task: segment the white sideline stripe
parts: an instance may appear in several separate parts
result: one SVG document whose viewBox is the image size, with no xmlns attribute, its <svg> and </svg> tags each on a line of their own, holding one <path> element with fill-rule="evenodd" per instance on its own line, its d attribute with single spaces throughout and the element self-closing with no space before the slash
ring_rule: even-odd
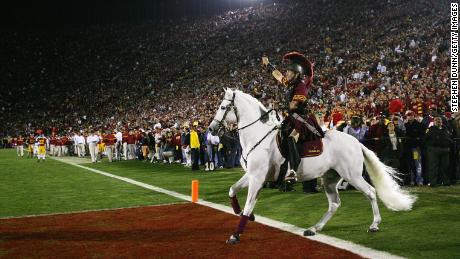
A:
<svg viewBox="0 0 460 259">
<path fill-rule="evenodd" d="M 69 215 L 83 213 L 93 212 L 114 211 L 128 209 L 143 208 L 150 207 L 169 206 L 171 205 L 186 204 L 186 202 L 175 202 L 173 203 L 158 204 L 152 205 L 147 205 L 131 206 L 125 207 L 109 208 L 97 209 L 83 210 L 77 211 L 61 212 L 42 214 L 35 214 L 19 216 L 14 216 L 0 217 L 0 220 L 15 219 L 28 218 L 39 217 L 54 216 L 65 215 Z"/>
<path fill-rule="evenodd" d="M 281 230 L 295 234 L 305 238 L 313 240 L 348 251 L 366 258 L 387 259 L 400 259 L 405 258 L 386 252 L 376 250 L 356 244 L 352 242 L 329 236 L 322 234 L 317 234 L 314 236 L 307 237 L 303 236 L 303 232 L 305 229 L 286 223 L 275 220 L 255 214 L 256 222 Z M 144 183 L 128 178 L 115 175 L 99 170 L 73 163 L 69 161 L 54 157 L 51 157 L 55 160 L 81 168 L 92 172 L 123 181 L 151 190 L 169 195 L 187 201 L 191 201 L 191 196 L 186 195 Z M 197 203 L 203 205 L 234 215 L 233 209 L 227 206 L 210 202 L 200 199 Z"/>
</svg>

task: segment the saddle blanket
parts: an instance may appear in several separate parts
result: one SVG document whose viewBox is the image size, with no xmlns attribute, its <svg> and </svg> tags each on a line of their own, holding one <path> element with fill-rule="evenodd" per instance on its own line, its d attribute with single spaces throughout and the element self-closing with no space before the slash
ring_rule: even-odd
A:
<svg viewBox="0 0 460 259">
<path fill-rule="evenodd" d="M 300 158 L 311 157 L 313 157 L 321 155 L 323 151 L 323 147 L 322 138 L 317 139 L 308 141 L 303 141 L 302 143 L 298 143 L 297 145 Z M 286 151 L 282 149 L 281 138 L 281 137 L 278 133 L 276 139 L 278 148 L 283 156 L 283 157 L 287 157 Z"/>
</svg>

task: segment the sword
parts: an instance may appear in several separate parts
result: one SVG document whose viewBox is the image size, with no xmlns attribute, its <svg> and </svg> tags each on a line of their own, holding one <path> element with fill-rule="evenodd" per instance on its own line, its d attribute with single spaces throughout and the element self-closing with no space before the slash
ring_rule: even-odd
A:
<svg viewBox="0 0 460 259">
<path fill-rule="evenodd" d="M 308 129 L 316 135 L 320 137 L 322 137 L 322 134 L 319 133 L 314 126 L 311 125 L 308 121 L 304 120 L 301 116 L 296 113 L 293 113 L 292 116 L 295 119 L 305 124 Z"/>
</svg>

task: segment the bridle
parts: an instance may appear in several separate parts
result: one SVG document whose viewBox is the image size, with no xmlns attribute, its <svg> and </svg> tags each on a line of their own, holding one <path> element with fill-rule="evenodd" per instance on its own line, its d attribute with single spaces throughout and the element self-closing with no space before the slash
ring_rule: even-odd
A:
<svg viewBox="0 0 460 259">
<path fill-rule="evenodd" d="M 222 127 L 225 127 L 223 121 L 225 121 L 227 115 L 230 110 L 233 110 L 237 119 L 237 123 L 239 122 L 239 118 L 237 109 L 235 105 L 234 106 L 235 96 L 235 92 L 233 92 L 232 99 L 223 99 L 229 101 L 230 103 L 225 106 L 221 106 L 221 109 L 225 109 L 224 115 L 223 115 L 221 120 L 218 120 L 214 119 L 213 121 L 217 122 L 218 126 L 217 132 L 219 132 Z M 266 133 L 266 135 L 255 144 L 248 152 L 245 159 L 243 155 L 242 157 L 245 163 L 247 164 L 247 159 L 249 155 L 266 137 L 279 128 L 279 126 L 275 125 L 270 131 Z M 249 124 L 237 129 L 239 131 L 240 131 L 249 127 L 260 121 L 270 114 L 274 109 L 269 109 L 264 113 L 257 119 Z"/>
<path fill-rule="evenodd" d="M 220 129 L 223 125 L 225 128 L 223 121 L 225 121 L 227 115 L 230 110 L 233 110 L 237 119 L 237 123 L 239 122 L 239 118 L 237 109 L 235 105 L 234 104 L 235 96 L 235 92 L 233 92 L 232 99 L 223 99 L 230 102 L 230 103 L 225 106 L 221 106 L 221 109 L 225 109 L 224 115 L 223 115 L 221 120 L 217 120 L 215 119 L 212 121 L 216 121 Z M 259 121 L 263 119 L 271 113 L 274 109 L 269 109 L 264 113 L 257 119 L 251 123 L 242 127 L 236 130 L 240 131 L 253 125 Z"/>
<path fill-rule="evenodd" d="M 221 120 L 219 120 L 213 119 L 213 121 L 217 122 L 218 126 L 217 133 L 223 127 L 225 127 L 223 121 L 225 121 L 227 115 L 230 110 L 233 110 L 237 118 L 237 123 L 239 120 L 237 110 L 234 104 L 235 96 L 235 92 L 233 92 L 233 94 L 232 99 L 225 99 L 224 97 L 224 100 L 231 102 L 225 106 L 221 106 L 221 109 L 225 109 L 224 115 L 223 115 Z"/>
</svg>

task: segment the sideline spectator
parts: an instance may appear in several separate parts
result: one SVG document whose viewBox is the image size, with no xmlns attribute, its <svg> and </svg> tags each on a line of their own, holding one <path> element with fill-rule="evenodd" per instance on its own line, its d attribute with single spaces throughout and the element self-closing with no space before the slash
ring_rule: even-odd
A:
<svg viewBox="0 0 460 259">
<path fill-rule="evenodd" d="M 449 149 L 452 142 L 451 135 L 443 125 L 441 116 L 437 115 L 434 118 L 434 125 L 429 128 L 424 140 L 426 144 L 427 148 L 428 161 L 429 169 L 429 185 L 433 187 L 441 185 L 450 185 L 450 179 L 448 171 L 449 159 Z"/>
</svg>

